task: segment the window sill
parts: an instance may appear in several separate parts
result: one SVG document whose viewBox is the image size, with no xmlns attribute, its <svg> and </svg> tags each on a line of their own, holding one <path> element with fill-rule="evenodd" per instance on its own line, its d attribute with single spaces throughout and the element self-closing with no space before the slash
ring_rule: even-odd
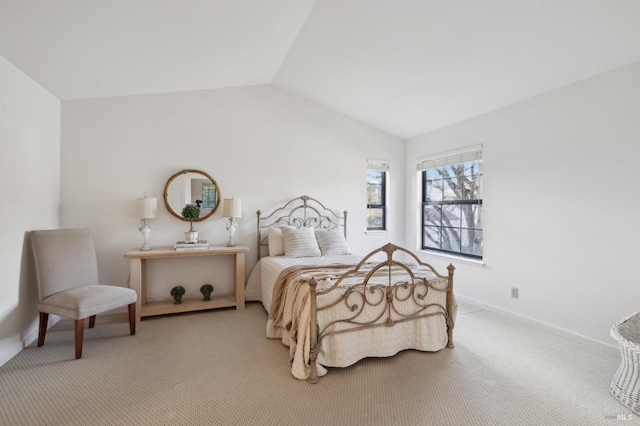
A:
<svg viewBox="0 0 640 426">
<path fill-rule="evenodd" d="M 365 233 L 365 235 L 372 235 L 374 236 L 385 235 L 389 233 L 389 231 L 385 230 L 367 230 L 363 233 Z"/>
<path fill-rule="evenodd" d="M 443 259 L 446 259 L 460 263 L 463 263 L 480 267 L 484 267 L 485 263 L 484 260 L 478 259 L 468 258 L 445 253 L 433 252 L 434 251 L 423 250 L 417 249 L 418 253 Z"/>
</svg>

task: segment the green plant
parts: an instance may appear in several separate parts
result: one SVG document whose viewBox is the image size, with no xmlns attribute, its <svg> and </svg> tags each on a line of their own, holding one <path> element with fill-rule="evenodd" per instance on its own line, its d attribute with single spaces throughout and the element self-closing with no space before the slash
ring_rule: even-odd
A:
<svg viewBox="0 0 640 426">
<path fill-rule="evenodd" d="M 180 285 L 173 287 L 170 292 L 171 296 L 180 296 L 184 295 L 186 291 L 184 287 Z"/>
<path fill-rule="evenodd" d="M 214 287 L 210 284 L 203 284 L 200 288 L 200 292 L 203 294 L 212 293 L 214 289 Z"/>
<path fill-rule="evenodd" d="M 204 284 L 200 287 L 200 291 L 203 295 L 203 301 L 207 301 L 211 300 L 210 296 L 214 289 L 212 285 L 207 283 L 208 284 Z"/>
<path fill-rule="evenodd" d="M 189 219 L 195 219 L 199 218 L 200 211 L 200 207 L 199 207 L 195 204 L 186 204 L 182 211 L 182 216 Z"/>
<path fill-rule="evenodd" d="M 198 219 L 200 214 L 200 208 L 198 205 L 194 204 L 188 204 L 183 208 L 181 213 L 184 218 L 189 219 L 190 225 L 190 231 L 192 232 L 194 231 L 193 226 L 193 221 L 194 219 Z"/>
</svg>

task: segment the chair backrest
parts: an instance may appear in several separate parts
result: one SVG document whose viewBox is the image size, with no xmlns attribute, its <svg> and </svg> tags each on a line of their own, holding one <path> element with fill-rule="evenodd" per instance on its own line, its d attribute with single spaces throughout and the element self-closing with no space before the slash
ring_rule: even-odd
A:
<svg viewBox="0 0 640 426">
<path fill-rule="evenodd" d="M 92 237 L 88 228 L 81 229 L 64 229 L 31 231 L 30 234 L 35 263 L 40 303 L 49 296 L 64 290 L 89 285 L 95 285 L 99 284 L 96 252 Z"/>
</svg>

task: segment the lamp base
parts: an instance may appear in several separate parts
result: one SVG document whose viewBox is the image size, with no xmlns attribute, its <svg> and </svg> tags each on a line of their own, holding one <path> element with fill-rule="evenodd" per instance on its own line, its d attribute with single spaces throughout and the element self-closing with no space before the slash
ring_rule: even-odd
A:
<svg viewBox="0 0 640 426">
<path fill-rule="evenodd" d="M 235 219 L 236 218 L 230 217 L 229 222 L 227 226 L 227 230 L 229 231 L 229 241 L 227 245 L 227 247 L 235 247 L 236 245 L 234 240 L 234 236 L 237 226 Z"/>
<path fill-rule="evenodd" d="M 148 239 L 151 233 L 151 229 L 149 225 L 147 225 L 145 221 L 141 227 L 139 229 L 142 235 L 144 240 L 143 244 L 140 249 L 142 251 L 148 251 L 152 249 L 148 242 Z"/>
</svg>

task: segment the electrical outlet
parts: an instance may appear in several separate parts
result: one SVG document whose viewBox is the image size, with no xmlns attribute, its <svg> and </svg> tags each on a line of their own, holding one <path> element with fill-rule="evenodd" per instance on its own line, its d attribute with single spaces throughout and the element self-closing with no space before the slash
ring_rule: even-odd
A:
<svg viewBox="0 0 640 426">
<path fill-rule="evenodd" d="M 514 287 L 511 287 L 511 297 L 517 299 L 518 299 L 519 295 L 518 288 Z"/>
</svg>

